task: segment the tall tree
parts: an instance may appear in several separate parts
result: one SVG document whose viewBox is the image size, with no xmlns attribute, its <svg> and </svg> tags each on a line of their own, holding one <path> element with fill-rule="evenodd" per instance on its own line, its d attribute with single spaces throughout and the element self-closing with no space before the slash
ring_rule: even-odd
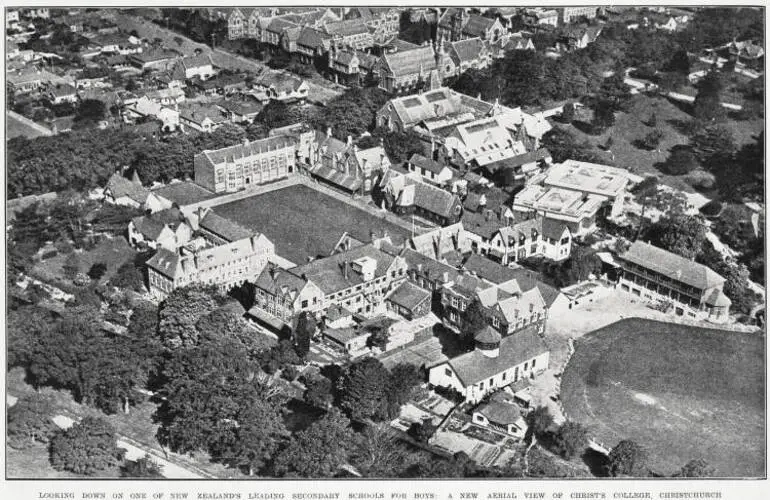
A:
<svg viewBox="0 0 770 500">
<path fill-rule="evenodd" d="M 12 447 L 18 449 L 26 448 L 35 443 L 48 443 L 58 428 L 51 419 L 54 415 L 54 410 L 51 399 L 39 394 L 18 399 L 16 404 L 7 410 L 7 431 L 8 444 Z"/>
<path fill-rule="evenodd" d="M 330 379 L 321 375 L 306 378 L 305 382 L 306 390 L 303 396 L 305 402 L 314 406 L 327 410 L 330 408 L 334 400 L 333 383 Z"/>
<path fill-rule="evenodd" d="M 467 345 L 472 347 L 475 335 L 489 324 L 484 311 L 484 307 L 478 299 L 474 299 L 466 308 L 462 315 L 462 335 Z"/>
<path fill-rule="evenodd" d="M 279 476 L 290 476 L 306 478 L 312 478 L 333 477 L 347 461 L 354 444 L 351 439 L 352 433 L 349 420 L 338 409 L 332 409 L 329 413 L 303 430 L 294 435 L 288 445 L 277 455 L 274 465 L 274 471 Z"/>
<path fill-rule="evenodd" d="M 554 421 L 553 417 L 548 408 L 544 406 L 539 406 L 526 415 L 526 420 L 528 427 L 528 434 L 530 434 L 537 438 L 541 438 L 550 428 Z"/>
<path fill-rule="evenodd" d="M 615 124 L 615 104 L 609 100 L 603 100 L 599 99 L 595 104 L 593 109 L 594 113 L 592 124 L 595 133 L 600 133 L 604 131 Z"/>
<path fill-rule="evenodd" d="M 702 247 L 706 236 L 704 223 L 701 217 L 682 214 L 668 214 L 663 216 L 646 230 L 645 238 L 655 245 L 689 259 L 694 259 Z"/>
<path fill-rule="evenodd" d="M 693 459 L 686 463 L 676 475 L 674 476 L 679 477 L 691 478 L 712 477 L 716 470 L 708 464 L 709 463 L 702 459 Z"/>
<path fill-rule="evenodd" d="M 554 437 L 554 444 L 555 448 L 560 455 L 566 459 L 570 460 L 585 449 L 588 443 L 588 430 L 582 424 L 575 422 L 567 421 L 560 426 Z"/>
<path fill-rule="evenodd" d="M 347 411 L 353 420 L 362 420 L 371 419 L 379 421 L 388 417 L 388 388 L 390 381 L 390 374 L 377 358 L 368 357 L 350 364 L 340 382 L 340 406 Z"/>
<path fill-rule="evenodd" d="M 418 370 L 413 364 L 404 363 L 400 363 L 392 367 L 390 375 L 390 381 L 388 391 L 388 398 L 392 405 L 396 405 L 394 409 L 399 408 L 410 400 L 415 390 L 423 379 Z"/>
<path fill-rule="evenodd" d="M 726 111 L 721 104 L 721 93 L 724 86 L 718 71 L 712 70 L 698 83 L 698 91 L 693 105 L 694 115 L 697 119 L 706 122 L 713 122 L 724 121 L 726 118 Z"/>
<path fill-rule="evenodd" d="M 368 426 L 360 436 L 358 440 L 358 445 L 354 447 L 350 460 L 351 464 L 366 477 L 377 478 L 397 477 L 403 466 L 405 455 L 405 450 L 400 444 L 397 437 L 387 423 Z"/>
<path fill-rule="evenodd" d="M 107 422 L 101 418 L 87 417 L 80 422 L 67 429 L 62 431 L 52 438 L 50 448 L 50 458 L 52 466 L 58 470 L 65 470 L 84 475 L 93 475 L 100 471 L 118 465 L 123 458 L 125 450 L 117 446 L 116 434 L 114 428 Z"/>
<path fill-rule="evenodd" d="M 311 340 L 315 333 L 317 328 L 315 320 L 311 313 L 304 311 L 299 315 L 293 334 L 293 340 L 294 348 L 300 358 L 305 358 L 310 350 Z"/>
<path fill-rule="evenodd" d="M 196 325 L 199 319 L 218 308 L 224 302 L 224 297 L 220 295 L 216 287 L 197 284 L 175 289 L 161 304 L 159 311 L 159 330 L 161 338 L 165 346 L 171 349 L 194 346 L 199 342 L 199 332 Z"/>
<path fill-rule="evenodd" d="M 620 476 L 645 477 L 649 476 L 649 470 L 647 465 L 648 459 L 648 455 L 645 449 L 634 441 L 630 440 L 622 440 L 611 451 L 608 458 L 608 470 L 611 476 L 617 477 Z"/>
</svg>

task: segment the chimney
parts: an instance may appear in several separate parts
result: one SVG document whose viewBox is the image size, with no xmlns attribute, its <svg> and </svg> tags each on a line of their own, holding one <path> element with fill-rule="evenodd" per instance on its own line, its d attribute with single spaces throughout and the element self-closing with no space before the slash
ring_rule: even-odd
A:
<svg viewBox="0 0 770 500">
<path fill-rule="evenodd" d="M 352 137 L 353 136 L 349 135 L 347 137 L 347 146 L 352 146 L 353 144 Z"/>
<path fill-rule="evenodd" d="M 343 275 L 346 280 L 347 280 L 349 276 L 349 272 L 348 267 L 349 269 L 349 264 L 347 260 L 344 260 L 342 266 L 343 264 Z"/>
<path fill-rule="evenodd" d="M 418 263 L 417 268 L 418 272 L 422 272 L 423 266 L 423 264 L 422 263 Z"/>
<path fill-rule="evenodd" d="M 327 126 L 326 133 L 327 137 L 331 137 L 332 135 L 332 129 L 330 125 L 328 128 Z"/>
<path fill-rule="evenodd" d="M 277 276 L 277 268 L 274 266 L 270 266 L 269 270 L 270 276 L 274 282 Z"/>
</svg>

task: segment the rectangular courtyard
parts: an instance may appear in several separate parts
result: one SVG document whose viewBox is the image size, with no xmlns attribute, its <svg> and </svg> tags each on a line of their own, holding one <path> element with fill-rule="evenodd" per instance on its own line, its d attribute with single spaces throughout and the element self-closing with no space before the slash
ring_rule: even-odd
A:
<svg viewBox="0 0 770 500">
<path fill-rule="evenodd" d="M 247 228 L 263 234 L 274 243 L 278 255 L 299 265 L 306 263 L 310 257 L 328 256 L 342 236 L 346 232 L 356 239 L 368 243 L 371 239 L 371 231 L 380 234 L 387 232 L 395 245 L 399 245 L 409 237 L 409 231 L 377 216 L 302 184 L 298 184 L 213 207 L 214 212 Z"/>
</svg>

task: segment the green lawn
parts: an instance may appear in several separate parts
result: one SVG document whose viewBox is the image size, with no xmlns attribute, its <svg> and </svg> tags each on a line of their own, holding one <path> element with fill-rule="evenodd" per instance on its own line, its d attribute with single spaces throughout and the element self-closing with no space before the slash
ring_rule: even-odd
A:
<svg viewBox="0 0 770 500">
<path fill-rule="evenodd" d="M 595 331 L 576 341 L 576 350 L 563 374 L 561 397 L 565 411 L 570 419 L 586 424 L 595 438 L 610 447 L 623 439 L 630 438 L 647 447 L 651 455 L 651 468 L 658 473 L 671 474 L 691 459 L 703 458 L 716 468 L 718 475 L 725 477 L 761 477 L 765 470 L 765 430 L 764 335 L 758 334 L 734 333 L 638 319 L 626 319 Z"/>
<path fill-rule="evenodd" d="M 85 477 L 97 479 L 102 478 L 114 478 L 120 476 L 119 467 L 111 467 L 99 472 L 92 476 L 82 476 L 71 472 L 55 470 L 51 465 L 49 459 L 49 453 L 47 445 L 41 444 L 36 444 L 28 448 L 21 450 L 15 449 L 10 446 L 6 448 L 7 456 L 6 474 L 8 478 L 18 479 L 22 478 L 45 479 L 76 479 Z"/>
<path fill-rule="evenodd" d="M 387 231 L 393 239 L 395 244 L 402 243 L 408 231 L 384 219 L 373 215 L 304 185 L 295 185 L 217 206 L 213 209 L 217 214 L 262 233 L 274 243 L 276 253 L 299 265 L 304 264 L 308 257 L 328 256 L 345 231 L 360 241 L 371 241 L 370 231 Z"/>
<path fill-rule="evenodd" d="M 32 139 L 38 137 L 45 135 L 44 134 L 13 116 L 10 114 L 6 113 L 6 140 L 19 136 L 23 136 Z"/>
</svg>

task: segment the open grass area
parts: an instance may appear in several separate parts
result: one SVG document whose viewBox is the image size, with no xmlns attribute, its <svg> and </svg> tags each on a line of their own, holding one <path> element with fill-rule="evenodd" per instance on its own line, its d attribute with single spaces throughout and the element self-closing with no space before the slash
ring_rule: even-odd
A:
<svg viewBox="0 0 770 500">
<path fill-rule="evenodd" d="M 217 206 L 213 209 L 216 213 L 246 227 L 262 233 L 275 244 L 275 253 L 299 265 L 306 263 L 309 257 L 328 256 L 343 234 L 347 232 L 360 241 L 369 242 L 371 238 L 370 231 L 381 233 L 386 230 L 397 245 L 408 235 L 406 230 L 392 223 L 304 185 L 295 185 Z"/>
<path fill-rule="evenodd" d="M 119 467 L 111 467 L 99 472 L 92 476 L 82 476 L 68 471 L 58 471 L 50 465 L 48 446 L 43 444 L 36 444 L 30 447 L 20 450 L 10 447 L 6 447 L 7 456 L 6 473 L 7 477 L 17 479 L 23 478 L 42 479 L 77 479 L 86 477 L 94 479 L 105 478 L 115 478 L 120 476 Z"/>
<path fill-rule="evenodd" d="M 765 470 L 765 425 L 764 336 L 757 333 L 748 334 L 713 330 L 640 319 L 627 319 L 612 324 L 588 334 L 575 342 L 576 350 L 562 375 L 561 398 L 568 417 L 589 426 L 591 436 L 611 447 L 623 439 L 632 439 L 649 449 L 652 468 L 657 473 L 670 475 L 691 459 L 703 458 L 710 463 L 721 477 L 761 477 Z"/>
<path fill-rule="evenodd" d="M 45 135 L 39 130 L 25 123 L 9 113 L 6 113 L 6 140 L 21 136 L 31 139 Z"/>
<path fill-rule="evenodd" d="M 686 105 L 678 105 L 663 97 L 640 94 L 633 97 L 626 112 L 617 112 L 615 125 L 600 135 L 589 135 L 574 126 L 568 127 L 581 142 L 585 140 L 594 145 L 605 145 L 610 135 L 613 140 L 610 154 L 597 147 L 597 151 L 608 161 L 613 159 L 616 166 L 625 168 L 637 175 L 657 175 L 663 183 L 686 192 L 696 191 L 685 181 L 685 176 L 672 176 L 663 174 L 654 164 L 666 161 L 672 146 L 689 143 L 689 139 L 682 129 L 682 125 L 691 120 L 692 116 L 685 111 Z M 724 124 L 732 133 L 738 146 L 754 141 L 753 137 L 763 130 L 764 124 L 762 119 L 742 121 L 729 120 Z M 639 140 L 656 128 L 662 131 L 663 137 L 656 150 L 641 149 L 635 145 L 635 141 Z M 582 110 L 577 119 L 587 122 L 592 118 L 589 110 Z M 657 116 L 655 128 L 647 125 L 648 121 L 653 113 Z"/>
<path fill-rule="evenodd" d="M 88 251 L 78 252 L 81 262 L 81 272 L 88 272 L 92 265 L 99 262 L 106 264 L 107 269 L 104 275 L 100 280 L 101 284 L 108 281 L 122 264 L 133 259 L 136 253 L 123 237 L 115 237 L 111 239 L 105 239 L 92 249 Z M 37 263 L 34 268 L 34 274 L 52 283 L 61 282 L 72 285 L 71 281 L 65 278 L 63 272 L 63 266 L 69 255 L 59 254 L 52 258 Z"/>
</svg>

